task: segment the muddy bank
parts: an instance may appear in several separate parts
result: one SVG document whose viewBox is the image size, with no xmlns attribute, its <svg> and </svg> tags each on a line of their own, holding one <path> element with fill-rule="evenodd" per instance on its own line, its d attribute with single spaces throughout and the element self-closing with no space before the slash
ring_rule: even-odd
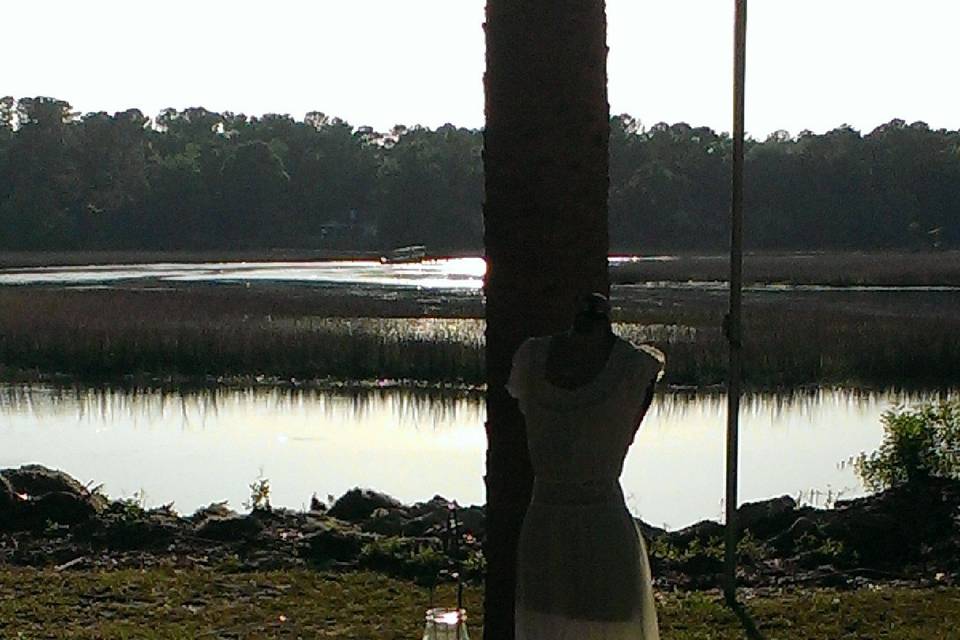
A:
<svg viewBox="0 0 960 640">
<path fill-rule="evenodd" d="M 0 565 L 70 568 L 106 568 L 159 566 L 208 566 L 232 572 L 303 567 L 349 570 L 363 567 L 429 584 L 440 571 L 459 568 L 469 578 L 479 580 L 483 575 L 484 507 L 456 507 L 440 496 L 426 502 L 406 506 L 387 495 L 368 490 L 352 489 L 329 506 L 313 498 L 308 512 L 270 508 L 264 497 L 246 515 L 216 503 L 185 517 L 169 507 L 145 509 L 130 500 L 110 500 L 64 473 L 39 466 L 0 470 Z M 742 505 L 740 512 L 743 529 L 739 549 L 742 584 L 755 587 L 822 586 L 853 588 L 875 583 L 960 584 L 960 482 L 939 480 L 920 486 L 905 486 L 861 499 L 839 502 L 833 510 L 799 506 L 788 496 Z M 648 541 L 656 580 L 661 589 L 703 589 L 717 587 L 722 564 L 723 525 L 710 520 L 670 532 L 638 522 Z"/>
</svg>

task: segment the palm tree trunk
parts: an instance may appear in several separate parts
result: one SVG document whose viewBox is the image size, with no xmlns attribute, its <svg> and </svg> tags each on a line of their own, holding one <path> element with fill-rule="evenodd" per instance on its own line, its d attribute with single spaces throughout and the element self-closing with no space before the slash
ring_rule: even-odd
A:
<svg viewBox="0 0 960 640">
<path fill-rule="evenodd" d="M 575 299 L 584 292 L 608 292 L 607 255 L 609 245 L 607 223 L 609 111 L 606 84 L 606 21 L 604 0 L 488 0 L 486 31 L 487 54 L 485 147 L 484 152 L 486 198 L 484 206 L 486 259 L 487 420 L 487 572 L 484 637 L 488 640 L 513 639 L 513 605 L 517 540 L 533 483 L 522 415 L 504 389 L 514 351 L 525 337 L 559 331 L 569 325 Z"/>
</svg>

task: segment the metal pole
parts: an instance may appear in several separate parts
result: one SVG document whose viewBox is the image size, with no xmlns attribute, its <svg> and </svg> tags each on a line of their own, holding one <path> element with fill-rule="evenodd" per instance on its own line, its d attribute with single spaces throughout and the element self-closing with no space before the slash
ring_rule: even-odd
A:
<svg viewBox="0 0 960 640">
<path fill-rule="evenodd" d="M 742 337 L 741 311 L 742 305 L 742 260 L 744 129 L 744 99 L 747 9 L 747 0 L 735 0 L 734 106 L 731 218 L 730 294 L 729 311 L 725 324 L 729 350 L 725 512 L 724 592 L 727 602 L 733 604 L 736 600 L 736 552 L 739 535 L 737 517 L 738 491 L 739 409 L 740 402 L 742 361 L 741 357 Z"/>
</svg>

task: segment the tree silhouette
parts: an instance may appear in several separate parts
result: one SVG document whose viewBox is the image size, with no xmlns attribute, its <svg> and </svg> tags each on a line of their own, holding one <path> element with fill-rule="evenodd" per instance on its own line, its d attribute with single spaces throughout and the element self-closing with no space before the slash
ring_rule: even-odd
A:
<svg viewBox="0 0 960 640">
<path fill-rule="evenodd" d="M 77 114 L 66 101 L 47 97 L 13 99 L 0 97 L 0 248 L 57 250 L 96 249 L 270 249 L 275 247 L 380 251 L 405 244 L 424 243 L 435 253 L 482 251 L 482 131 L 446 125 L 434 129 L 401 125 L 383 133 L 314 111 L 299 120 L 285 114 L 248 115 L 197 108 L 166 109 L 152 119 L 137 110 Z M 893 120 L 865 134 L 845 125 L 822 134 L 775 132 L 762 141 L 747 140 L 746 238 L 750 250 L 915 250 L 960 247 L 960 132 Z M 723 252 L 725 246 L 731 141 L 728 135 L 685 123 L 645 125 L 625 113 L 610 120 L 610 243 L 615 252 Z M 258 188 L 262 206 L 256 209 L 230 169 L 242 147 L 256 142 L 265 146 L 290 178 L 284 189 Z M 583 167 L 595 165 L 592 147 L 584 147 L 552 113 L 535 114 L 509 131 L 518 149 L 538 143 L 530 132 L 548 131 L 550 149 Z M 533 66 L 516 77 L 526 101 L 543 88 L 530 81 Z M 230 227 L 246 205 L 259 233 L 245 233 L 251 224 Z M 549 79 L 559 95 L 568 79 Z M 539 156 L 532 163 L 547 172 L 549 165 Z"/>
<path fill-rule="evenodd" d="M 517 540 L 533 483 L 524 426 L 519 410 L 504 389 L 514 351 L 525 337 L 559 331 L 568 325 L 577 296 L 590 291 L 607 292 L 607 218 L 609 119 L 606 83 L 606 21 L 604 0 L 487 0 L 486 126 L 484 139 L 485 203 L 487 382 L 487 562 L 485 639 L 508 640 L 514 636 L 513 605 Z"/>
</svg>

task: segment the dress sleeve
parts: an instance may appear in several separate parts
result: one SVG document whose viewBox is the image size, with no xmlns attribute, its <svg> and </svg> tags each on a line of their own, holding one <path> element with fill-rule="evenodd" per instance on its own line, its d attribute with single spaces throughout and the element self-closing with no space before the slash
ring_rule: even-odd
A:
<svg viewBox="0 0 960 640">
<path fill-rule="evenodd" d="M 645 344 L 637 345 L 637 350 L 641 356 L 636 374 L 638 382 L 644 389 L 652 383 L 660 381 L 664 374 L 665 364 L 665 355 L 658 349 L 650 345 Z"/>
<path fill-rule="evenodd" d="M 634 361 L 633 369 L 627 377 L 629 381 L 627 395 L 632 400 L 628 403 L 632 412 L 631 430 L 629 436 L 629 444 L 632 444 L 637 431 L 652 401 L 652 394 L 655 384 L 664 376 L 665 356 L 661 351 L 649 345 L 635 345 L 636 357 Z"/>
<path fill-rule="evenodd" d="M 528 339 L 522 343 L 513 356 L 511 369 L 506 387 L 509 394 L 520 401 L 526 398 L 529 378 L 529 367 L 531 347 L 531 340 Z"/>
</svg>

